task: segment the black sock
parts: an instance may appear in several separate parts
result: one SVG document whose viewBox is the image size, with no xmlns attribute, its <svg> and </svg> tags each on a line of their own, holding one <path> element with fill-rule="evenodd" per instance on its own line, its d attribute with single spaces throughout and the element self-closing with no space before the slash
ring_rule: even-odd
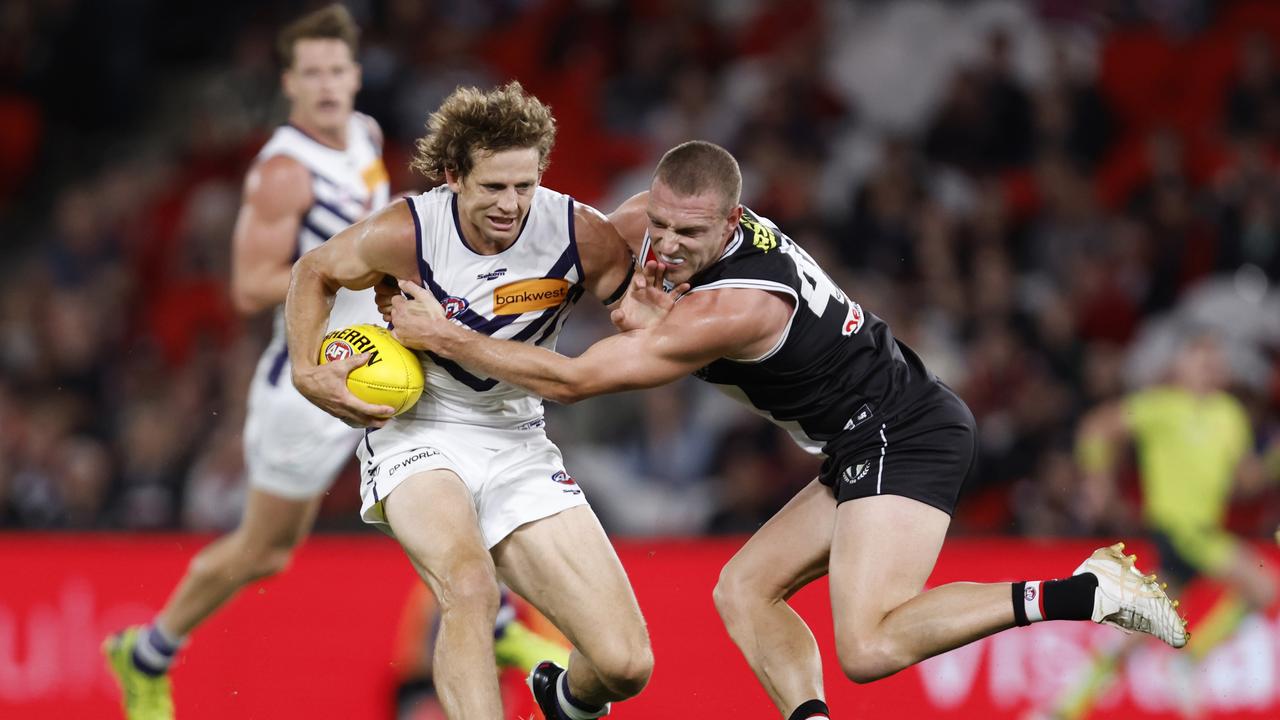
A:
<svg viewBox="0 0 1280 720">
<path fill-rule="evenodd" d="M 1044 598 L 1045 618 L 1049 620 L 1091 620 L 1095 599 L 1095 591 L 1098 586 L 1097 577 L 1092 573 L 1083 573 L 1066 579 L 1048 581 L 1044 583 Z"/>
<path fill-rule="evenodd" d="M 1012 583 L 1012 603 L 1015 619 L 1015 626 L 1022 627 L 1030 625 L 1030 621 L 1027 616 L 1024 603 L 1024 597 L 1027 583 L 1023 581 Z"/>
<path fill-rule="evenodd" d="M 807 720 L 816 716 L 826 717 L 829 718 L 829 709 L 824 701 L 817 699 L 813 699 L 803 703 L 794 710 L 789 717 L 789 720 Z"/>
<path fill-rule="evenodd" d="M 1091 573 L 1083 573 L 1066 579 L 1043 581 L 1025 581 L 1012 584 L 1012 599 L 1016 626 L 1022 626 L 1045 620 L 1090 620 L 1092 615 L 1097 578 Z"/>
</svg>

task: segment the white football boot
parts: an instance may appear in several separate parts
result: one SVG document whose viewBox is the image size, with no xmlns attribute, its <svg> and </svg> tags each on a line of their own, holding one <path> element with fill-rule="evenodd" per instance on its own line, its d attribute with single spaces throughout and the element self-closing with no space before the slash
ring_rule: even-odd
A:
<svg viewBox="0 0 1280 720">
<path fill-rule="evenodd" d="M 1186 621 L 1177 611 L 1178 602 L 1170 599 L 1154 575 L 1144 575 L 1136 566 L 1136 555 L 1123 555 L 1124 543 L 1098 549 L 1075 570 L 1073 574 L 1093 573 L 1098 580 L 1091 620 L 1115 626 L 1128 633 L 1143 632 L 1155 636 L 1176 649 L 1186 645 L 1189 635 L 1186 629 Z"/>
</svg>

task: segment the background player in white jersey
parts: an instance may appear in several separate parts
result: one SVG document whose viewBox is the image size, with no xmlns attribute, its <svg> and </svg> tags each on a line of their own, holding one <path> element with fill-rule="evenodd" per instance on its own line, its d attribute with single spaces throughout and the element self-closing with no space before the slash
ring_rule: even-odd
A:
<svg viewBox="0 0 1280 720">
<path fill-rule="evenodd" d="M 295 259 L 388 202 L 388 176 L 381 159 L 381 133 L 374 119 L 354 111 L 354 100 L 360 85 L 360 67 L 355 61 L 359 28 L 341 5 L 332 5 L 297 20 L 281 32 L 278 43 L 283 65 L 282 86 L 291 106 L 287 123 L 276 130 L 249 172 L 233 240 L 232 297 L 239 311 L 249 314 L 275 307 L 275 330 L 252 379 L 244 437 L 249 489 L 239 528 L 199 551 L 162 611 L 149 626 L 127 629 L 109 638 L 104 647 L 124 692 L 126 714 L 133 720 L 162 720 L 173 715 L 168 669 L 185 638 L 247 583 L 281 572 L 311 527 L 323 494 L 352 455 L 363 433 L 316 408 L 294 390 L 290 376 L 282 307 Z M 505 665 L 532 666 L 525 650 L 536 649 L 535 662 L 556 648 L 505 616 L 501 625 Z M 335 298 L 330 327 L 380 321 L 372 291 L 343 291 Z M 338 366 L 355 367 L 349 360 Z"/>
<path fill-rule="evenodd" d="M 974 454 L 975 426 L 967 407 L 877 318 L 844 294 L 809 256 L 777 228 L 740 205 L 741 174 L 731 154 L 710 143 L 690 142 L 670 150 L 660 162 L 649 190 L 612 215 L 625 237 L 635 241 L 646 266 L 614 318 L 624 332 L 595 344 L 578 358 L 567 358 L 546 349 L 496 340 L 445 321 L 441 306 L 421 288 L 399 283 L 414 299 L 392 299 L 394 331 L 405 343 L 564 403 L 608 392 L 655 387 L 693 372 L 790 431 L 800 445 L 828 456 L 819 476 L 761 528 L 723 569 L 713 597 L 726 627 L 783 717 L 798 720 L 828 718 L 817 642 L 786 599 L 813 580 L 829 574 L 837 653 L 844 673 L 855 682 L 871 682 L 927 658 L 999 631 L 1041 620 L 1094 620 L 1154 634 L 1177 648 L 1186 643 L 1185 624 L 1152 576 L 1143 576 L 1116 546 L 1095 551 L 1068 579 L 1009 583 L 951 583 L 924 591 Z M 687 291 L 678 301 L 659 292 L 665 281 Z"/>
<path fill-rule="evenodd" d="M 415 568 L 439 598 L 442 615 L 435 656 L 435 685 L 448 716 L 465 720 L 501 717 L 499 687 L 490 667 L 493 650 L 492 622 L 498 607 L 498 576 L 541 611 L 576 646 L 565 673 L 542 667 L 531 675 L 536 697 L 548 718 L 592 718 L 606 714 L 609 702 L 633 696 L 645 686 L 653 666 L 649 640 L 636 600 L 619 560 L 558 451 L 544 433 L 540 398 L 446 360 L 425 356 L 426 390 L 414 410 L 387 421 L 391 408 L 369 405 L 349 394 L 344 378 L 350 367 L 314 364 L 327 319 L 329 298 L 340 288 L 367 289 L 388 275 L 424 284 L 458 321 L 480 333 L 550 348 L 571 306 L 586 292 L 611 305 L 625 291 L 631 266 L 629 251 L 603 215 L 539 184 L 554 140 L 555 124 L 548 108 L 514 82 L 494 91 L 458 88 L 429 119 L 427 135 L 419 141 L 414 166 L 446 184 L 425 194 L 398 201 L 302 257 L 295 266 L 286 309 L 295 386 L 313 402 L 350 422 L 371 427 L 360 447 L 364 520 L 381 524 L 401 543 Z"/>
<path fill-rule="evenodd" d="M 280 33 L 278 42 L 284 68 L 281 80 L 289 105 L 288 123 L 275 131 L 246 177 L 243 199 L 233 238 L 231 293 L 237 309 L 247 314 L 282 305 L 287 291 L 293 260 L 388 201 L 388 177 L 381 160 L 381 134 L 374 120 L 354 111 L 354 100 L 360 85 L 360 68 L 355 61 L 358 28 L 344 7 L 333 5 L 298 19 Z M 280 572 L 310 529 L 323 494 L 358 442 L 360 431 L 338 423 L 306 402 L 291 386 L 283 329 L 283 310 L 277 309 L 274 333 L 251 382 L 244 438 L 249 489 L 239 528 L 200 550 L 157 618 L 149 626 L 128 629 L 108 639 L 107 652 L 124 691 L 126 712 L 131 719 L 150 720 L 173 716 L 167 670 L 185 637 L 249 582 Z M 338 325 L 371 321 L 372 293 L 346 293 L 334 303 Z"/>
</svg>

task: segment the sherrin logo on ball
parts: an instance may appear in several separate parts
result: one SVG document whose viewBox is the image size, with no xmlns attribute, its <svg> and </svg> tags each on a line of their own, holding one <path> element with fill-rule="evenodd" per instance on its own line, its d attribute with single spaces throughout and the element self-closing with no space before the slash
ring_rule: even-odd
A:
<svg viewBox="0 0 1280 720">
<path fill-rule="evenodd" d="M 325 336 L 321 346 L 319 360 L 321 364 L 338 361 L 362 353 L 369 353 L 369 358 L 364 365 L 356 368 L 348 375 L 347 384 L 352 394 L 371 404 L 384 405 L 394 408 L 393 415 L 399 415 L 415 405 L 424 389 L 424 376 L 420 361 L 414 353 L 399 343 L 387 329 L 372 325 L 362 324 L 331 331 Z"/>
</svg>

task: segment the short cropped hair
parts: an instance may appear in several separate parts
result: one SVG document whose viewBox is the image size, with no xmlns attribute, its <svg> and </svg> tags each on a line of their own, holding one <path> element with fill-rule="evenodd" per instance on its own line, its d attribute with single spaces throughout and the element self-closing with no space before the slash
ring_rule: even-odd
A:
<svg viewBox="0 0 1280 720">
<path fill-rule="evenodd" d="M 555 140 L 556 122 L 549 107 L 525 91 L 517 80 L 487 92 L 474 87 L 459 87 L 443 101 L 439 109 L 430 115 L 427 122 L 427 133 L 416 141 L 416 151 L 410 167 L 435 181 L 443 181 L 447 171 L 465 178 L 473 168 L 475 151 L 496 152 L 509 149 L 536 148 L 539 155 L 539 172 L 546 169 Z"/>
<path fill-rule="evenodd" d="M 350 13 L 342 4 L 334 3 L 299 18 L 291 23 L 280 32 L 277 39 L 277 50 L 283 67 L 287 69 L 294 66 L 296 43 L 301 40 L 312 39 L 334 39 L 342 41 L 349 46 L 353 58 L 357 57 L 360 29 Z"/>
<path fill-rule="evenodd" d="M 742 185 L 741 171 L 735 158 L 725 149 L 713 143 L 696 140 L 680 144 L 666 152 L 659 162 L 654 174 L 655 178 L 680 195 L 691 196 L 710 191 L 717 193 L 725 199 L 726 212 L 739 204 Z"/>
</svg>

